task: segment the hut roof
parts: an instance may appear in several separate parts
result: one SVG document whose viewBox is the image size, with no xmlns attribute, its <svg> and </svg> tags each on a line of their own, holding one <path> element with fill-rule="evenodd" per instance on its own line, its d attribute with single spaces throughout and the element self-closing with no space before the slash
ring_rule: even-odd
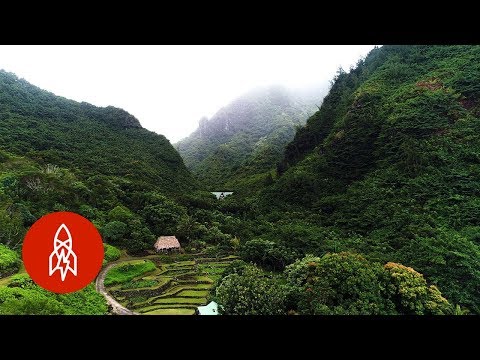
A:
<svg viewBox="0 0 480 360">
<path fill-rule="evenodd" d="M 180 244 L 178 240 L 175 236 L 162 236 L 157 239 L 157 240 L 154 246 L 156 250 L 167 249 L 176 248 L 180 248 Z"/>
</svg>

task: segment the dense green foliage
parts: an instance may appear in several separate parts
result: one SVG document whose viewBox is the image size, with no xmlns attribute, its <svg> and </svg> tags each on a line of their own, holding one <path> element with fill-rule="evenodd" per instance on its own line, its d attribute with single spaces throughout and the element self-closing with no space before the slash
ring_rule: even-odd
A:
<svg viewBox="0 0 480 360">
<path fill-rule="evenodd" d="M 109 262 L 115 261 L 119 259 L 121 255 L 121 251 L 115 247 L 111 245 L 107 244 L 104 243 L 104 264 L 108 263 Z"/>
<path fill-rule="evenodd" d="M 298 302 L 298 312 L 305 314 L 317 314 L 380 315 L 393 314 L 440 315 L 453 313 L 453 308 L 435 286 L 428 286 L 423 276 L 414 270 L 395 263 L 389 263 L 383 267 L 377 263 L 369 261 L 357 254 L 341 253 L 337 254 L 328 254 L 320 258 L 307 257 L 289 266 L 285 271 L 290 285 Z"/>
<path fill-rule="evenodd" d="M 156 270 L 155 264 L 151 261 L 145 260 L 139 260 L 137 261 L 133 261 L 126 264 L 118 265 L 114 267 L 108 273 L 106 277 L 104 282 L 106 286 L 117 284 L 126 283 L 138 276 Z"/>
<path fill-rule="evenodd" d="M 223 278 L 221 283 L 216 289 L 216 299 L 221 305 L 219 313 L 229 315 L 278 315 L 285 314 L 285 293 L 278 282 L 274 279 L 267 277 L 261 270 L 254 266 L 248 266 L 243 269 L 241 273 L 234 272 Z"/>
<path fill-rule="evenodd" d="M 232 263 L 225 271 L 216 290 L 215 300 L 222 304 L 221 310 L 223 314 L 242 315 L 273 314 L 284 314 L 288 313 L 320 315 L 391 315 L 404 314 L 427 315 L 443 315 L 455 313 L 453 306 L 446 300 L 435 286 L 428 286 L 423 276 L 411 268 L 395 263 L 389 263 L 382 267 L 379 263 L 369 261 L 358 254 L 344 253 L 329 253 L 320 258 L 310 254 L 286 267 L 284 272 L 275 276 L 265 272 L 254 266 L 239 262 Z"/>
<path fill-rule="evenodd" d="M 43 214 L 58 210 L 73 210 L 94 221 L 108 244 L 137 253 L 151 248 L 158 235 L 177 235 L 185 251 L 213 258 L 235 253 L 246 262 L 236 261 L 227 267 L 215 287 L 214 296 L 224 314 L 447 314 L 480 313 L 480 82 L 480 46 L 385 46 L 375 49 L 348 72 L 339 71 L 320 109 L 299 129 L 281 157 L 284 145 L 293 137 L 295 127 L 305 120 L 297 104 L 277 90 L 263 97 L 256 93 L 236 101 L 209 120 L 203 120 L 197 132 L 177 145 L 187 164 L 205 185 L 205 190 L 236 190 L 235 194 L 219 202 L 209 193 L 198 191 L 173 150 L 160 149 L 161 140 L 134 125 L 126 114 L 98 108 L 94 117 L 80 105 L 66 101 L 65 112 L 48 99 L 43 121 L 37 110 L 43 95 L 23 103 L 20 98 L 4 96 L 5 110 L 0 109 L 2 133 L 0 139 L 0 243 L 17 250 L 28 227 Z M 143 262 L 111 270 L 107 284 L 122 284 L 124 292 L 138 290 L 132 279 L 141 279 L 140 285 L 158 287 L 148 273 L 155 270 L 154 263 Z M 108 140 L 92 139 L 93 148 L 107 152 L 99 167 L 86 155 L 68 147 L 76 131 L 88 140 L 85 130 L 104 135 Z M 28 85 L 5 82 L 12 76 L 3 74 L 0 93 L 15 94 Z M 11 300 L 21 288 L 0 288 L 0 300 L 11 313 Z M 166 186 L 159 172 L 164 165 L 179 175 Z M 38 293 L 38 302 L 49 303 L 44 312 L 64 311 Z M 119 161 L 117 147 L 140 147 Z M 150 148 L 172 155 L 172 161 L 167 161 Z M 115 116 L 128 122 L 118 127 Z M 64 112 L 77 116 L 70 123 Z M 63 135 L 54 132 L 58 122 Z M 180 289 L 190 296 L 194 289 Z M 169 272 L 185 271 L 171 266 Z M 134 303 L 145 305 L 141 296 Z M 167 263 L 170 256 L 157 257 Z M 153 164 L 157 154 L 163 160 Z"/>
<path fill-rule="evenodd" d="M 41 165 L 51 164 L 70 169 L 85 182 L 98 186 L 103 181 L 113 182 L 116 186 L 142 189 L 154 189 L 172 192 L 184 190 L 192 186 L 191 178 L 180 157 L 165 137 L 143 129 L 137 119 L 123 110 L 111 107 L 101 108 L 85 103 L 80 103 L 60 97 L 36 87 L 10 73 L 0 71 L 0 148 L 33 159 Z"/>
<path fill-rule="evenodd" d="M 424 274 L 427 280 L 440 288 L 448 299 L 478 313 L 480 309 L 480 244 L 478 240 L 480 221 L 479 183 L 480 165 L 480 65 L 480 46 L 385 46 L 374 50 L 349 73 L 339 71 L 320 110 L 307 121 L 307 125 L 298 131 L 294 139 L 287 147 L 284 158 L 277 168 L 280 177 L 258 197 L 261 213 L 269 214 L 267 220 L 276 227 L 262 238 L 281 241 L 284 228 L 294 229 L 292 224 L 300 224 L 295 232 L 305 234 L 301 242 L 295 240 L 292 249 L 320 255 L 327 251 L 355 251 L 382 263 L 393 261 L 412 267 Z"/>
<path fill-rule="evenodd" d="M 427 287 L 426 282 L 423 276 L 411 268 L 406 267 L 402 265 L 394 263 L 388 263 L 384 266 L 389 275 L 389 285 L 387 288 L 387 293 L 394 303 L 399 312 L 406 314 L 415 314 L 413 315 L 426 314 L 436 315 L 439 314 L 451 314 L 453 310 L 451 306 L 445 298 L 443 298 L 437 287 L 432 285 Z"/>
<path fill-rule="evenodd" d="M 71 315 L 101 315 L 107 313 L 107 306 L 104 297 L 96 292 L 92 284 L 88 285 L 85 289 L 71 294 L 55 294 L 38 287 L 26 274 L 20 274 L 13 277 L 8 287 L 0 287 L 0 315 L 56 315 L 60 314 Z"/>
<path fill-rule="evenodd" d="M 9 73 L 0 70 L 0 242 L 15 249 L 19 247 L 27 228 L 37 219 L 49 212 L 67 210 L 79 213 L 95 223 L 107 242 L 123 246 L 133 253 L 152 248 L 155 237 L 167 233 L 172 230 L 152 223 L 148 215 L 149 206 L 157 206 L 157 197 L 167 195 L 172 199 L 194 190 L 196 185 L 181 158 L 166 138 L 143 129 L 137 119 L 122 110 L 111 107 L 100 108 L 84 103 L 78 103 L 44 91 Z M 156 198 L 147 194 L 158 194 Z"/>
<path fill-rule="evenodd" d="M 17 253 L 4 245 L 0 244 L 0 278 L 7 274 L 17 271 L 20 264 L 20 259 Z"/>
<path fill-rule="evenodd" d="M 299 255 L 293 250 L 275 242 L 261 239 L 253 239 L 245 243 L 240 250 L 240 254 L 244 260 L 254 262 L 265 268 L 269 268 L 275 270 L 281 270 L 288 264 L 294 261 Z"/>
<path fill-rule="evenodd" d="M 200 122 L 197 130 L 187 138 L 177 143 L 176 147 L 182 156 L 187 166 L 209 190 L 213 191 L 230 189 L 243 192 L 250 192 L 261 187 L 271 179 L 271 172 L 282 156 L 285 145 L 293 139 L 297 127 L 304 124 L 308 116 L 313 113 L 316 104 L 321 104 L 321 93 L 319 89 L 301 94 L 297 93 L 292 93 L 281 87 L 273 87 L 264 89 L 258 89 L 239 98 L 220 110 L 210 119 L 203 118 Z"/>
</svg>

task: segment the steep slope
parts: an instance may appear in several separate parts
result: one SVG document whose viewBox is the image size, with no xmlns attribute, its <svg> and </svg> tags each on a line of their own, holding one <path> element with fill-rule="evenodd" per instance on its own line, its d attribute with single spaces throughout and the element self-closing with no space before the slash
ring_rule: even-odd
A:
<svg viewBox="0 0 480 360">
<path fill-rule="evenodd" d="M 36 87 L 10 73 L 0 70 L 0 148 L 20 155 L 24 155 L 44 165 L 49 163 L 74 170 L 82 178 L 97 174 L 123 178 L 139 188 L 160 190 L 166 192 L 187 190 L 193 186 L 193 181 L 181 158 L 165 137 L 143 129 L 137 119 L 123 110 L 112 107 L 101 108 L 85 103 L 80 103 L 60 97 Z"/>
<path fill-rule="evenodd" d="M 38 88 L 12 74 L 0 70 L 0 242 L 13 249 L 19 249 L 26 230 L 40 217 L 49 212 L 67 210 L 79 213 L 91 220 L 97 225 L 105 240 L 135 253 L 152 247 L 155 237 L 169 231 L 171 227 L 177 224 L 172 213 L 185 211 L 175 204 L 176 198 L 192 193 L 197 186 L 179 155 L 165 137 L 143 129 L 137 119 L 123 110 L 111 107 L 103 108 L 62 98 Z"/>
<path fill-rule="evenodd" d="M 284 157 L 278 167 L 279 177 L 274 185 L 264 191 L 262 201 L 266 211 L 272 212 L 272 205 L 292 216 L 296 210 L 307 224 L 343 233 L 332 250 L 326 243 L 330 235 L 323 236 L 316 245 L 326 251 L 360 251 L 377 260 L 396 261 L 419 270 L 432 282 L 441 286 L 448 297 L 478 313 L 480 309 L 480 188 L 478 179 L 480 172 L 480 46 L 385 46 L 374 50 L 349 73 L 339 73 L 320 110 L 312 116 L 287 147 Z"/>
<path fill-rule="evenodd" d="M 255 187 L 258 182 L 262 183 L 281 158 L 286 144 L 292 140 L 297 126 L 302 125 L 315 108 L 315 104 L 321 104 L 322 90 L 318 89 L 300 94 L 296 94 L 281 87 L 269 87 L 255 90 L 239 98 L 226 107 L 221 109 L 209 120 L 205 118 L 201 119 L 197 130 L 187 138 L 176 144 L 177 149 L 184 159 L 186 164 L 207 188 L 214 190 L 231 188 L 237 191 L 241 188 Z"/>
</svg>

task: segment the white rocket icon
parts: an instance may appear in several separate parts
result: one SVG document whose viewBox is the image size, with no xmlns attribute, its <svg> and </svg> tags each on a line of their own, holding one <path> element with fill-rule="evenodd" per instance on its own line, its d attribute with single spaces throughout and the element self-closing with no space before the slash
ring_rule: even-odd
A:
<svg viewBox="0 0 480 360">
<path fill-rule="evenodd" d="M 57 230 L 53 242 L 53 250 L 49 257 L 49 276 L 51 276 L 58 270 L 61 276 L 61 280 L 64 281 L 69 270 L 74 276 L 77 276 L 77 257 L 72 248 L 72 244 L 73 242 L 71 234 L 68 228 L 64 223 Z M 60 235 L 64 234 L 66 234 L 67 239 L 60 239 Z"/>
</svg>

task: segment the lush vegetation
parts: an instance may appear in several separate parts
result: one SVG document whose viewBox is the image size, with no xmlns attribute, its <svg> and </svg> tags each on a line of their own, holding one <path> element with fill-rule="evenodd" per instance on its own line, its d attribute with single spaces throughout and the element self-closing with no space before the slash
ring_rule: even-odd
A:
<svg viewBox="0 0 480 360">
<path fill-rule="evenodd" d="M 235 257 L 231 256 L 215 258 L 211 258 L 206 255 L 198 254 L 173 254 L 161 256 L 148 257 L 155 261 L 155 265 L 149 273 L 138 273 L 130 280 L 119 285 L 109 284 L 108 291 L 123 305 L 141 314 L 152 315 L 164 314 L 187 315 L 193 314 L 198 306 L 206 305 L 210 289 L 214 287 L 216 282 Z M 106 275 L 109 277 L 114 274 L 115 268 Z"/>
<path fill-rule="evenodd" d="M 149 209 L 150 205 L 160 206 L 158 202 L 159 197 L 166 196 L 173 201 L 186 192 L 195 191 L 196 185 L 181 158 L 166 138 L 143 129 L 137 119 L 123 110 L 110 107 L 100 108 L 84 103 L 78 103 L 46 92 L 9 73 L 0 70 L 0 242 L 13 249 L 19 249 L 26 230 L 35 220 L 50 212 L 65 210 L 77 212 L 95 223 L 108 243 L 122 246 L 132 252 L 139 252 L 152 247 L 155 237 L 169 232 L 169 228 L 153 227 L 150 220 L 157 209 Z"/>
<path fill-rule="evenodd" d="M 164 136 L 150 132 L 142 128 L 138 120 L 123 110 L 111 107 L 101 108 L 85 103 L 80 103 L 60 97 L 36 87 L 10 73 L 0 71 L 0 147 L 15 154 L 26 156 L 41 165 L 53 164 L 59 167 L 68 168 L 83 180 L 88 190 L 94 191 L 93 187 L 111 183 L 111 191 L 115 191 L 112 187 L 156 190 L 174 192 L 189 189 L 192 185 L 192 180 L 179 155 Z"/>
<path fill-rule="evenodd" d="M 64 209 L 75 211 L 94 221 L 107 244 L 138 254 L 151 249 L 157 235 L 177 235 L 186 253 L 173 256 L 157 255 L 125 267 L 114 267 L 107 277 L 110 292 L 124 305 L 148 314 L 192 313 L 195 307 L 213 298 L 224 314 L 480 314 L 480 82 L 480 46 L 386 46 L 375 49 L 348 72 L 339 71 L 320 109 L 297 132 L 281 156 L 281 150 L 294 131 L 275 145 L 275 150 L 254 151 L 269 143 L 269 133 L 277 131 L 284 118 L 275 115 L 288 100 L 276 92 L 278 103 L 245 97 L 201 124 L 194 136 L 178 145 L 186 161 L 205 186 L 250 188 L 218 201 L 208 192 L 199 191 L 175 154 L 167 162 L 159 153 L 173 154 L 170 146 L 160 147 L 161 139 L 129 123 L 121 126 L 114 125 L 127 115 L 117 111 L 110 119 L 100 108 L 95 116 L 71 110 L 78 118 L 70 121 L 59 107 L 40 116 L 35 109 L 42 96 L 24 106 L 21 97 L 4 97 L 6 105 L 0 125 L 6 132 L 0 136 L 0 242 L 10 249 L 0 248 L 0 269 L 18 269 L 18 251 L 26 229 L 44 213 Z M 78 162 L 65 162 L 77 154 L 68 148 L 67 138 L 51 129 L 56 123 L 73 137 L 77 124 L 112 140 L 98 141 L 106 153 L 100 168 L 79 153 Z M 12 302 L 25 297 L 25 288 L 10 286 L 0 289 L 0 301 L 6 312 L 13 312 Z M 137 165 L 113 158 L 126 143 L 146 154 L 135 154 Z M 2 93 L 29 86 L 5 82 L 13 76 L 3 74 Z M 57 297 L 47 299 L 35 289 L 38 302 L 53 303 L 44 310 L 55 313 Z M 175 173 L 165 186 L 160 169 L 166 166 Z M 293 128 L 302 122 L 297 107 L 289 116 Z M 220 261 L 233 253 L 243 259 L 230 263 Z M 108 259 L 117 259 L 120 253 L 107 247 Z M 162 161 L 152 164 L 157 154 Z M 194 257 L 210 259 L 203 263 Z"/>
<path fill-rule="evenodd" d="M 12 277 L 8 286 L 0 286 L 0 315 L 63 315 L 101 315 L 107 313 L 107 306 L 102 295 L 96 292 L 93 285 L 88 285 L 84 290 L 69 294 L 54 294 L 39 287 L 25 274 L 20 274 Z"/>
<path fill-rule="evenodd" d="M 308 314 L 315 315 L 394 315 L 399 314 L 422 315 L 445 315 L 455 313 L 456 309 L 443 297 L 438 288 L 432 285 L 428 286 L 423 276 L 411 268 L 395 263 L 389 263 L 384 266 L 367 260 L 358 254 L 341 253 L 337 254 L 327 254 L 320 258 L 312 255 L 308 255 L 288 266 L 282 274 L 269 274 L 252 265 L 236 263 L 226 270 L 216 290 L 215 299 L 222 305 L 220 310 L 223 314 L 240 315 Z"/>
<path fill-rule="evenodd" d="M 4 245 L 0 244 L 0 278 L 4 276 L 17 271 L 19 267 L 20 263 L 20 259 L 17 253 Z"/>
<path fill-rule="evenodd" d="M 104 243 L 104 260 L 103 264 L 105 265 L 106 263 L 115 261 L 119 259 L 121 255 L 121 251 L 115 247 L 111 245 L 107 244 Z"/>
<path fill-rule="evenodd" d="M 480 86 L 478 81 L 480 52 L 479 46 L 385 46 L 374 50 L 347 73 L 340 70 L 321 108 L 296 135 L 292 143 L 288 145 L 273 185 L 267 187 L 254 201 L 260 214 L 265 214 L 263 226 L 268 229 L 261 237 L 298 252 L 322 255 L 328 252 L 352 251 L 362 253 L 366 259 L 382 263 L 395 262 L 413 268 L 423 274 L 429 283 L 437 286 L 449 301 L 467 308 L 476 313 L 480 312 L 480 244 L 478 240 L 480 212 L 478 175 L 480 171 L 480 127 Z"/>
<path fill-rule="evenodd" d="M 221 109 L 210 119 L 204 118 L 200 120 L 198 129 L 187 138 L 177 143 L 176 147 L 182 156 L 187 166 L 197 177 L 206 189 L 213 191 L 231 189 L 243 192 L 252 192 L 263 186 L 269 180 L 277 162 L 281 159 L 285 145 L 293 139 L 296 128 L 303 124 L 321 102 L 322 91 L 318 89 L 302 93 L 292 93 L 281 87 L 272 87 L 253 91 L 237 99 L 226 107 Z"/>
<path fill-rule="evenodd" d="M 107 275 L 105 279 L 105 285 L 112 285 L 124 283 L 128 282 L 140 275 L 142 275 L 155 270 L 155 265 L 153 262 L 146 260 L 135 260 L 121 265 L 117 265 L 110 270 Z"/>
<path fill-rule="evenodd" d="M 224 277 L 219 285 L 216 289 L 216 299 L 221 305 L 219 312 L 222 314 L 235 315 L 280 315 L 285 314 L 285 292 L 283 292 L 277 281 L 271 279 L 255 266 L 246 266 L 241 271 L 232 273 Z"/>
</svg>

